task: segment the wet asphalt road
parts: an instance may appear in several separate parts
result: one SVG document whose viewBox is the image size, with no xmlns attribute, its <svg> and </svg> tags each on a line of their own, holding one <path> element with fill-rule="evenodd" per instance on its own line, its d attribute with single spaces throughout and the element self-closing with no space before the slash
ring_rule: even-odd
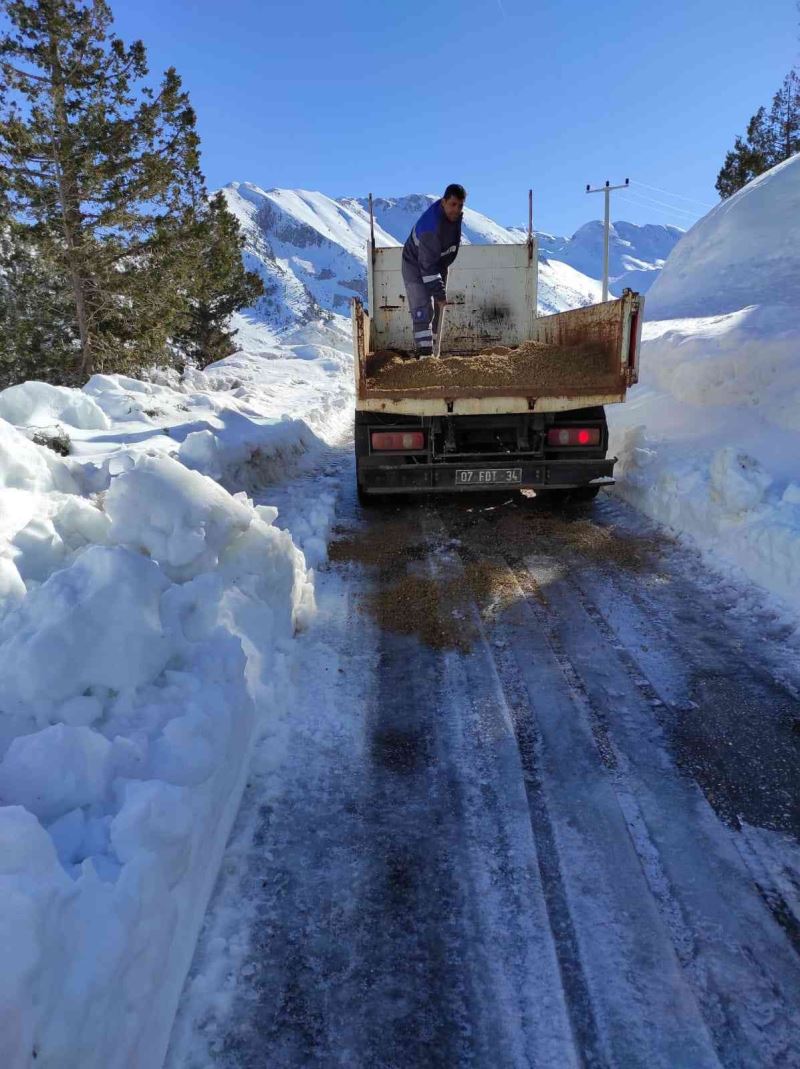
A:
<svg viewBox="0 0 800 1069">
<path fill-rule="evenodd" d="M 228 1008 L 208 1022 L 206 1059 L 172 1052 L 172 1066 L 511 1067 L 800 1067 L 800 888 L 794 850 L 800 835 L 800 674 L 790 624 L 759 604 L 757 595 L 709 573 L 690 551 L 669 542 L 617 499 L 603 499 L 577 513 L 558 513 L 521 498 L 410 502 L 363 513 L 345 488 L 338 536 L 345 548 L 318 578 L 321 619 L 309 635 L 309 672 L 278 788 L 258 810 L 240 894 L 250 903 L 249 946 Z M 409 595 L 425 595 L 419 620 Z"/>
</svg>

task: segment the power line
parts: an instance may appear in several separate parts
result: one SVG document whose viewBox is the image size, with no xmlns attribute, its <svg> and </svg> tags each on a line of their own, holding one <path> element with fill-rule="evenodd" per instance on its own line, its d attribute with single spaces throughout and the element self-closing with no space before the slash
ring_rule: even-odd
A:
<svg viewBox="0 0 800 1069">
<path fill-rule="evenodd" d="M 631 206 L 637 208 L 646 215 L 656 214 L 662 216 L 662 223 L 673 225 L 685 230 L 691 228 L 698 221 L 676 216 L 669 211 L 665 209 L 642 204 L 638 202 L 631 202 Z"/>
<path fill-rule="evenodd" d="M 714 207 L 715 205 L 698 200 L 698 199 L 675 193 L 656 187 L 651 186 L 638 180 L 633 180 L 633 184 L 656 192 L 692 203 L 696 203 L 708 209 Z"/>
<path fill-rule="evenodd" d="M 671 209 L 666 209 L 652 206 L 644 202 L 632 200 L 631 204 L 643 210 L 661 215 L 673 220 L 674 223 L 683 227 L 690 227 L 696 219 L 693 220 L 676 217 L 674 213 Z"/>
<path fill-rule="evenodd" d="M 640 193 L 634 190 L 629 190 L 629 194 L 638 198 L 637 203 L 650 207 L 651 205 L 658 206 L 667 209 L 671 212 L 689 217 L 695 220 L 700 217 L 702 213 L 698 211 L 677 207 Z"/>
<path fill-rule="evenodd" d="M 649 194 L 632 188 L 628 191 L 630 196 L 636 197 L 640 200 L 673 210 L 678 213 L 687 215 L 698 216 L 704 213 L 699 209 L 682 206 L 678 206 L 664 201 Z"/>
</svg>

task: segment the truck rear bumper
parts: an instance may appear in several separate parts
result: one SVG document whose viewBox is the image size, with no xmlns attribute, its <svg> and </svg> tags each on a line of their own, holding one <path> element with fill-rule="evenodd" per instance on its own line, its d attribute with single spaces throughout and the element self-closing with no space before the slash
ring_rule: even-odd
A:
<svg viewBox="0 0 800 1069">
<path fill-rule="evenodd" d="M 381 457 L 362 458 L 358 466 L 358 481 L 362 492 L 381 494 L 432 492 L 507 491 L 511 489 L 547 489 L 570 488 L 587 485 L 598 480 L 610 480 L 616 458 L 577 460 L 515 460 L 507 456 L 501 464 L 494 457 L 485 463 L 478 464 L 474 462 L 394 465 L 381 462 Z M 495 469 L 499 472 L 520 469 L 520 481 L 503 481 L 498 484 L 482 481 L 463 482 L 458 480 L 456 472 L 472 469 L 477 473 Z"/>
</svg>

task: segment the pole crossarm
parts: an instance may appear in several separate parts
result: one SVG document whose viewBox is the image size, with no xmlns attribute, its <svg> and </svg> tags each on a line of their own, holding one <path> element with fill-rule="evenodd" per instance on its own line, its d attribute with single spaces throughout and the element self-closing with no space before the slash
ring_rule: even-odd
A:
<svg viewBox="0 0 800 1069">
<path fill-rule="evenodd" d="M 627 178 L 624 183 L 612 186 L 608 182 L 604 185 L 593 189 L 587 184 L 586 189 L 586 193 L 606 192 L 606 191 L 610 192 L 619 189 L 629 188 L 629 181 Z"/>
</svg>

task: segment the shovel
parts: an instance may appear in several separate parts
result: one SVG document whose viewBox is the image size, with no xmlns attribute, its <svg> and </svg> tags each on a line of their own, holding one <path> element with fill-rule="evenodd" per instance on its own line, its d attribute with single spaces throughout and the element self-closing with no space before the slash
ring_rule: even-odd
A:
<svg viewBox="0 0 800 1069">
<path fill-rule="evenodd" d="M 438 329 L 437 331 L 435 349 L 433 356 L 438 359 L 441 355 L 443 332 L 447 304 L 443 301 L 439 307 Z"/>
</svg>

